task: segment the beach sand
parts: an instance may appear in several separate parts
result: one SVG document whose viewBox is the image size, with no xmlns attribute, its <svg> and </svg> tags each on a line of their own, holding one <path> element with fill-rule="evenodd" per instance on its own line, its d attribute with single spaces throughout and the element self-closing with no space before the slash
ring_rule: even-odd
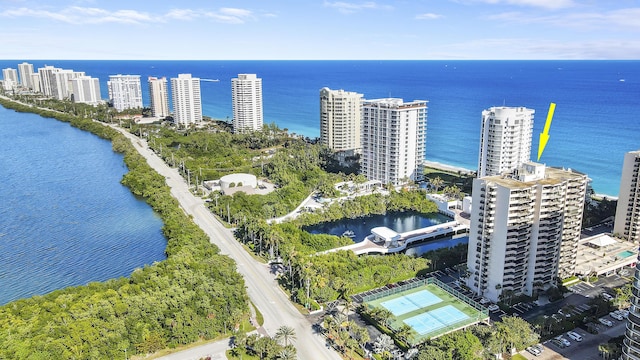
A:
<svg viewBox="0 0 640 360">
<path fill-rule="evenodd" d="M 449 165 L 437 162 L 425 160 L 424 162 L 424 166 L 433 168 L 447 171 L 456 173 L 459 171 L 463 174 L 471 174 L 475 172 L 475 170 L 466 169 L 466 168 Z"/>
</svg>

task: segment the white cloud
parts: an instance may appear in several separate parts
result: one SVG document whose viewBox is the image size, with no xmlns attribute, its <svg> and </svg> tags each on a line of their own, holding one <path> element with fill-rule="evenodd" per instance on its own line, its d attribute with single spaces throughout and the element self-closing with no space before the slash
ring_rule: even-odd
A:
<svg viewBox="0 0 640 360">
<path fill-rule="evenodd" d="M 15 18 L 20 17 L 43 18 L 77 25 L 86 24 L 113 23 L 138 24 L 143 24 L 173 20 L 189 21 L 199 18 L 207 18 L 217 22 L 225 23 L 240 24 L 256 19 L 252 11 L 246 9 L 234 8 L 222 8 L 216 11 L 206 11 L 187 9 L 173 9 L 164 14 L 151 14 L 134 10 L 125 9 L 119 10 L 109 10 L 93 7 L 72 6 L 56 11 L 28 8 L 24 7 L 5 10 L 0 12 L 0 17 L 8 17 Z"/>
<path fill-rule="evenodd" d="M 74 24 L 91 24 L 112 22 L 115 23 L 124 23 L 137 24 L 155 21 L 159 20 L 152 18 L 149 14 L 132 10 L 126 10 L 110 11 L 98 8 L 92 8 L 72 6 L 64 9 L 57 12 L 53 11 L 24 8 L 11 9 L 0 12 L 0 17 L 32 17 L 49 19 Z"/>
<path fill-rule="evenodd" d="M 255 17 L 250 10 L 235 8 L 222 8 L 215 12 L 206 12 L 205 16 L 219 22 L 226 23 L 237 24 L 241 24 L 246 22 L 246 21 L 255 19 Z"/>
<path fill-rule="evenodd" d="M 333 2 L 325 1 L 323 6 L 337 9 L 340 12 L 345 14 L 354 13 L 362 10 L 371 9 L 392 9 L 392 7 L 387 5 L 380 5 L 374 2 L 353 3 L 338 1 Z"/>
<path fill-rule="evenodd" d="M 504 4 L 520 6 L 538 7 L 548 9 L 558 9 L 572 7 L 577 4 L 573 0 L 472 0 L 478 2 L 482 2 L 490 4 Z"/>
<path fill-rule="evenodd" d="M 489 20 L 498 20 L 511 23 L 526 24 L 535 24 L 539 23 L 561 27 L 567 27 L 585 30 L 605 29 L 608 30 L 640 30 L 640 22 L 637 21 L 640 19 L 640 8 L 629 8 L 603 12 L 575 12 L 563 14 L 558 14 L 546 16 L 533 16 L 525 14 L 521 12 L 506 12 L 488 16 Z"/>
<path fill-rule="evenodd" d="M 440 14 L 430 13 L 424 13 L 422 14 L 417 14 L 415 18 L 419 20 L 429 20 L 441 18 L 444 16 Z"/>
</svg>

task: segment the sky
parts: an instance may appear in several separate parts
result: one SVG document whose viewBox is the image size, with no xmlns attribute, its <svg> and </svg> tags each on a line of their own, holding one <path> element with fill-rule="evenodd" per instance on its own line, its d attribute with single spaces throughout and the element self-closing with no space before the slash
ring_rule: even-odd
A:
<svg viewBox="0 0 640 360">
<path fill-rule="evenodd" d="M 0 59 L 33 60 L 41 59 L 220 60 L 394 60 L 482 59 L 640 59 L 640 0 L 307 0 L 238 0 L 232 1 L 198 0 L 0 0 Z"/>
</svg>

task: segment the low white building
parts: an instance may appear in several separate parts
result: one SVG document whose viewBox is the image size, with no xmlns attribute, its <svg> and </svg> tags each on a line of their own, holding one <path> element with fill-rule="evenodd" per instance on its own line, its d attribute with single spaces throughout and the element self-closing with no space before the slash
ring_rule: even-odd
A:
<svg viewBox="0 0 640 360">
<path fill-rule="evenodd" d="M 225 194 L 229 194 L 235 192 L 238 188 L 247 189 L 255 189 L 258 185 L 256 176 L 251 174 L 241 173 L 231 174 L 221 177 L 219 182 L 220 188 Z"/>
</svg>

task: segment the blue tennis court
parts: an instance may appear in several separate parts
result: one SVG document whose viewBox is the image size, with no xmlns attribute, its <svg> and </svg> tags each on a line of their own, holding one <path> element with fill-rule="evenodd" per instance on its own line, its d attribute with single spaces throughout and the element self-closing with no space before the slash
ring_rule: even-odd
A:
<svg viewBox="0 0 640 360">
<path fill-rule="evenodd" d="M 464 320 L 469 319 L 469 317 L 465 314 L 451 305 L 448 305 L 443 307 L 424 313 L 418 315 L 404 320 L 404 323 L 410 326 L 420 335 L 424 335 Z"/>
<path fill-rule="evenodd" d="M 400 297 L 382 302 L 379 304 L 391 311 L 394 316 L 398 316 L 441 302 L 441 299 L 427 290 L 422 290 L 417 292 L 404 295 Z"/>
</svg>

